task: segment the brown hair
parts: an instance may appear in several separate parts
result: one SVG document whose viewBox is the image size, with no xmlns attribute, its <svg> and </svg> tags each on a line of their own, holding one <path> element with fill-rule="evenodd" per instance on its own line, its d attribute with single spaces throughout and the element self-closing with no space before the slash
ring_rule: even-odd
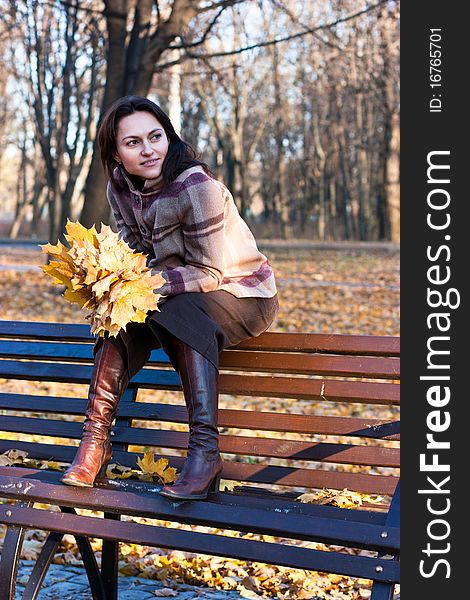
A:
<svg viewBox="0 0 470 600">
<path fill-rule="evenodd" d="M 115 185 L 119 186 L 112 172 L 119 164 L 114 157 L 117 151 L 116 140 L 118 123 L 124 117 L 139 111 L 146 111 L 154 115 L 163 127 L 169 142 L 168 152 L 162 167 L 162 181 L 164 186 L 172 182 L 182 172 L 188 168 L 198 165 L 202 167 L 206 173 L 212 175 L 207 164 L 197 159 L 197 154 L 191 145 L 181 139 L 176 132 L 167 114 L 155 103 L 144 97 L 129 95 L 118 99 L 109 106 L 101 120 L 97 136 L 101 154 L 101 160 L 106 174 Z"/>
</svg>

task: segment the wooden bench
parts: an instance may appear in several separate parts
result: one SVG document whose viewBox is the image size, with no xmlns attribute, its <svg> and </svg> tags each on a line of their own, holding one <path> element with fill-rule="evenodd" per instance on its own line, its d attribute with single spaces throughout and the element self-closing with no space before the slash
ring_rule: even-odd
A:
<svg viewBox="0 0 470 600">
<path fill-rule="evenodd" d="M 221 491 L 204 501 L 175 503 L 158 495 L 159 485 L 135 480 L 102 480 L 92 489 L 62 486 L 59 471 L 0 465 L 0 496 L 9 500 L 0 505 L 0 522 L 8 525 L 0 567 L 0 599 L 13 600 L 19 559 L 25 530 L 32 527 L 50 532 L 37 560 L 23 596 L 24 600 L 35 598 L 64 533 L 75 536 L 95 599 L 112 600 L 117 599 L 118 545 L 120 541 L 339 574 L 372 580 L 372 600 L 390 600 L 399 577 L 399 507 L 397 470 L 399 466 L 399 423 L 396 406 L 399 402 L 399 338 L 371 336 L 266 333 L 221 354 L 220 394 L 272 398 L 270 412 L 233 409 L 219 409 L 220 445 L 224 460 L 223 479 L 238 482 L 233 491 Z M 87 325 L 0 321 L 0 379 L 88 384 L 91 374 L 93 338 Z M 149 364 L 134 377 L 121 401 L 113 432 L 113 461 L 134 469 L 144 447 L 151 447 L 179 470 L 185 458 L 165 453 L 170 449 L 185 450 L 188 433 L 167 429 L 165 423 L 185 423 L 187 418 L 181 394 L 177 404 L 142 400 L 140 390 L 180 390 L 179 379 L 162 350 L 153 351 Z M 8 381 L 10 392 L 0 391 L 0 454 L 12 448 L 26 451 L 31 458 L 70 462 L 76 449 L 52 438 L 79 440 L 82 423 L 69 420 L 71 415 L 84 416 L 86 399 L 21 393 Z M 352 509 L 295 501 L 303 491 L 325 488 L 344 489 L 383 496 L 392 502 Z M 276 543 L 120 520 L 122 515 L 206 526 L 278 537 Z M 348 552 L 302 547 L 304 541 L 358 549 Z M 101 568 L 97 563 L 88 538 L 103 538 Z M 358 415 L 368 408 L 389 410 L 388 418 Z M 103 518 L 76 514 L 82 508 L 103 512 Z M 294 399 L 297 414 L 288 414 L 281 407 Z M 346 407 L 341 415 L 330 416 L 327 408 Z M 33 435 L 50 436 L 48 443 L 32 440 Z M 243 431 L 235 436 L 229 428 Z M 306 406 L 314 414 L 303 414 Z"/>
</svg>

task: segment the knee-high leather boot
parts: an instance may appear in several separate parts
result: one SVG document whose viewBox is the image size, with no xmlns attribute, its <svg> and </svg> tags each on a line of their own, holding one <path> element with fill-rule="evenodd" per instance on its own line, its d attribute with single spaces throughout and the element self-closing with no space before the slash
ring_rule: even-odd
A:
<svg viewBox="0 0 470 600">
<path fill-rule="evenodd" d="M 178 500 L 193 500 L 206 498 L 208 493 L 218 491 L 218 486 L 222 469 L 222 462 L 218 447 L 217 413 L 218 409 L 218 372 L 214 365 L 201 354 L 188 345 L 173 336 L 163 345 L 169 355 L 173 365 L 178 372 L 180 376 L 189 417 L 189 439 L 187 459 L 176 483 L 170 486 L 164 486 L 160 492 L 163 496 Z"/>
<path fill-rule="evenodd" d="M 88 402 L 82 437 L 78 450 L 71 465 L 66 471 L 61 481 L 65 484 L 80 487 L 92 487 L 96 477 L 104 477 L 112 454 L 110 435 L 112 425 L 117 409 L 119 401 L 127 386 L 129 380 L 127 366 L 115 344 L 105 338 L 97 351 L 89 389 Z"/>
</svg>

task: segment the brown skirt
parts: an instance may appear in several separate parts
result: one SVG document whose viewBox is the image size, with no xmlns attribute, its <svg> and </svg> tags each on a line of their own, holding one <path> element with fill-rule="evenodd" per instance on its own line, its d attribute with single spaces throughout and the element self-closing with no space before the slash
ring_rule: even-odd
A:
<svg viewBox="0 0 470 600">
<path fill-rule="evenodd" d="M 255 337 L 267 330 L 274 320 L 279 308 L 277 295 L 272 298 L 260 298 L 256 297 L 238 298 L 222 289 L 210 292 L 195 292 L 178 294 L 165 300 L 158 311 L 150 312 L 145 323 L 131 323 L 115 338 L 110 338 L 118 347 L 128 364 L 129 374 L 131 378 L 143 367 L 148 360 L 153 349 L 162 347 L 162 341 L 168 332 L 186 343 L 201 353 L 218 368 L 219 352 L 224 348 L 236 345 L 243 340 Z M 98 339 L 94 348 L 95 354 L 103 337 Z"/>
</svg>

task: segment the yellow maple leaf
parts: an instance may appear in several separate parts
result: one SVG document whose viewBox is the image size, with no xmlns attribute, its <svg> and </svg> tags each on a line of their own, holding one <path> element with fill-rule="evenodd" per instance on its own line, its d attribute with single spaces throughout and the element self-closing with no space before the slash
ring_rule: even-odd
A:
<svg viewBox="0 0 470 600">
<path fill-rule="evenodd" d="M 176 469 L 168 466 L 168 460 L 164 458 L 161 458 L 155 461 L 155 456 L 153 452 L 148 450 L 144 452 L 143 458 L 139 458 L 137 461 L 138 466 L 140 467 L 144 475 L 152 479 L 154 475 L 158 476 L 163 483 L 171 483 L 175 481 L 176 475 Z"/>
<path fill-rule="evenodd" d="M 93 298 L 87 289 L 80 290 L 68 289 L 63 294 L 65 299 L 72 303 L 78 303 L 82 309 L 83 305 Z"/>
<path fill-rule="evenodd" d="M 323 505 L 330 504 L 343 508 L 354 508 L 362 505 L 362 498 L 360 493 L 349 491 L 346 487 L 342 491 L 325 488 L 313 493 L 306 493 L 301 495 L 296 499 L 303 503 L 314 503 Z"/>
<path fill-rule="evenodd" d="M 127 282 L 121 278 L 111 284 L 109 291 L 109 302 L 113 302 L 124 296 L 123 291 Z"/>
<path fill-rule="evenodd" d="M 68 235 L 65 235 L 66 240 L 69 242 L 76 240 L 87 240 L 93 243 L 97 236 L 97 232 L 94 225 L 89 229 L 86 228 L 81 224 L 77 221 L 76 222 L 72 222 L 67 218 L 66 230 Z"/>
<path fill-rule="evenodd" d="M 73 266 L 73 260 L 68 253 L 68 250 L 59 240 L 55 246 L 49 243 L 42 245 L 38 245 L 42 248 L 42 253 L 49 254 L 62 260 Z"/>
<path fill-rule="evenodd" d="M 92 264 L 91 263 L 88 267 L 86 275 L 84 279 L 83 278 L 83 283 L 86 285 L 91 285 L 95 283 L 96 281 L 100 280 L 102 275 L 103 271 L 96 266 Z"/>
<path fill-rule="evenodd" d="M 116 463 L 112 463 L 107 466 L 106 474 L 107 478 L 112 479 L 127 479 L 131 477 L 135 474 L 134 470 L 130 468 L 120 465 Z"/>
<path fill-rule="evenodd" d="M 49 275 L 54 279 L 54 283 L 61 284 L 69 285 L 71 274 L 55 261 L 51 261 L 50 265 L 45 265 L 41 267 L 44 272 Z"/>
<path fill-rule="evenodd" d="M 168 483 L 172 483 L 176 481 L 177 476 L 177 472 L 175 468 L 171 467 L 167 467 L 163 472 L 162 476 L 160 477 L 163 479 L 163 483 L 167 484 Z"/>
<path fill-rule="evenodd" d="M 58 471 L 62 471 L 64 468 L 70 466 L 68 465 L 70 464 L 61 462 L 55 461 L 45 461 L 41 464 L 40 469 L 44 470 L 45 469 Z"/>
<path fill-rule="evenodd" d="M 158 303 L 161 296 L 154 292 L 166 281 L 158 273 L 154 276 L 146 264 L 147 256 L 142 253 L 137 253 L 108 226 L 102 224 L 100 234 L 94 227 L 87 229 L 78 222 L 68 221 L 66 239 L 70 244 L 70 249 L 59 242 L 55 246 L 46 243 L 42 248 L 44 252 L 51 254 L 55 260 L 43 267 L 43 271 L 53 279 L 54 283 L 65 285 L 64 298 L 72 303 L 76 303 L 82 308 L 91 311 L 85 318 L 90 321 L 92 334 L 103 336 L 107 332 L 112 336 L 117 336 L 121 329 L 125 330 L 129 322 L 145 322 L 149 311 L 158 310 Z"/>
<path fill-rule="evenodd" d="M 225 491 L 234 491 L 234 490 L 237 485 L 236 481 L 221 480 L 220 484 L 220 488 Z"/>
<path fill-rule="evenodd" d="M 11 466 L 15 464 L 23 464 L 27 459 L 28 453 L 24 451 L 15 449 L 9 449 L 0 455 L 0 466 Z"/>
<path fill-rule="evenodd" d="M 112 306 L 111 315 L 112 323 L 117 325 L 122 328 L 125 328 L 128 322 L 130 322 L 135 313 L 133 306 L 124 299 L 115 301 Z"/>
<path fill-rule="evenodd" d="M 143 323 L 146 321 L 147 317 L 147 312 L 143 310 L 137 309 L 136 310 L 135 315 L 132 322 Z"/>
<path fill-rule="evenodd" d="M 109 275 L 97 281 L 92 286 L 91 284 L 91 289 L 99 300 L 104 294 L 104 293 L 109 291 L 111 284 L 118 280 L 119 278 L 118 274 L 113 272 Z"/>
</svg>

